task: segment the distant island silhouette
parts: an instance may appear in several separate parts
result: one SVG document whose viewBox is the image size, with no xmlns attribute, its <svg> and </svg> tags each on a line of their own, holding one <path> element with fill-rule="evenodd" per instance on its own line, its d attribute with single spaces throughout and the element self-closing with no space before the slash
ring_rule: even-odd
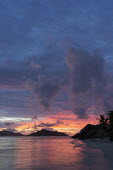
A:
<svg viewBox="0 0 113 170">
<path fill-rule="evenodd" d="M 20 133 L 16 133 L 11 131 L 3 130 L 4 131 L 0 131 L 0 136 L 25 136 Z"/>
<path fill-rule="evenodd" d="M 30 134 L 27 136 L 68 136 L 68 135 L 62 132 L 55 131 L 45 130 L 47 129 L 43 129 L 41 130 Z"/>
<path fill-rule="evenodd" d="M 11 131 L 7 131 L 7 130 L 0 131 L 0 136 L 68 136 L 68 135 L 62 132 L 55 131 L 45 130 L 47 129 L 42 129 L 42 130 L 32 133 L 28 135 L 24 135 L 20 133 L 16 133 Z"/>
</svg>

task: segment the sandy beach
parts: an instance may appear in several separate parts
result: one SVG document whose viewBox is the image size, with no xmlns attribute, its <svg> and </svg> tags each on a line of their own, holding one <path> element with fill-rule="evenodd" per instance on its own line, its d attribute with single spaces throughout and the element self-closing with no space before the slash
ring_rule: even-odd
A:
<svg viewBox="0 0 113 170">
<path fill-rule="evenodd" d="M 77 139 L 72 142 L 75 143 L 75 150 L 78 149 L 82 148 L 82 152 L 84 153 L 84 159 L 85 163 L 84 164 L 84 168 L 87 170 L 102 170 L 100 169 L 107 170 L 112 170 L 113 168 L 113 142 L 109 142 L 109 139 L 107 138 L 102 140 L 100 139 L 90 139 L 92 140 L 87 139 L 82 141 L 79 141 L 79 144 Z M 77 142 L 78 144 L 77 146 Z"/>
</svg>

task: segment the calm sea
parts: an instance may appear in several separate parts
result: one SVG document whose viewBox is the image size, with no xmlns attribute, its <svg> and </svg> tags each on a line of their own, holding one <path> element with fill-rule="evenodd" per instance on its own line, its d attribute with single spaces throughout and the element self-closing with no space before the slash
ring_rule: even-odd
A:
<svg viewBox="0 0 113 170">
<path fill-rule="evenodd" d="M 107 160 L 107 157 L 105 157 L 105 153 L 100 149 L 95 149 L 86 145 L 86 143 L 80 141 L 76 141 L 74 145 L 72 139 L 68 137 L 0 137 L 0 170 L 109 170 L 111 166 L 110 164 L 110 160 Z"/>
</svg>

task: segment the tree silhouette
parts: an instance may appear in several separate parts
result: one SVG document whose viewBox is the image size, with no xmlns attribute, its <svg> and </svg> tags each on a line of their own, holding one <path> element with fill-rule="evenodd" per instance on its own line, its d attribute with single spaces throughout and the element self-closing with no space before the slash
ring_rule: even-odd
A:
<svg viewBox="0 0 113 170">
<path fill-rule="evenodd" d="M 108 126 L 109 124 L 109 117 L 105 117 L 104 115 L 100 115 L 100 116 L 101 117 L 96 119 L 99 120 L 99 124 L 102 125 L 102 126 L 105 130 Z"/>
<path fill-rule="evenodd" d="M 109 125 L 111 130 L 113 130 L 113 111 L 109 111 L 108 113 L 109 121 Z"/>
</svg>

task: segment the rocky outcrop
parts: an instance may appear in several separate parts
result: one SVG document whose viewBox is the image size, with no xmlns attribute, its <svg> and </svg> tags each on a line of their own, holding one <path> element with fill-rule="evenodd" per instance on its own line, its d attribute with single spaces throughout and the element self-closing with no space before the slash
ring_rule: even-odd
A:
<svg viewBox="0 0 113 170">
<path fill-rule="evenodd" d="M 79 132 L 81 133 L 78 133 L 73 136 L 72 137 L 72 138 L 79 139 L 87 139 L 98 138 L 102 138 L 100 139 L 107 137 L 109 137 L 110 134 L 109 134 L 108 130 L 106 130 L 100 125 L 94 125 L 88 124 Z"/>
<path fill-rule="evenodd" d="M 43 129 L 34 133 L 32 133 L 29 135 L 27 136 L 69 136 L 67 134 L 60 132 L 47 130 L 45 129 Z"/>
</svg>

